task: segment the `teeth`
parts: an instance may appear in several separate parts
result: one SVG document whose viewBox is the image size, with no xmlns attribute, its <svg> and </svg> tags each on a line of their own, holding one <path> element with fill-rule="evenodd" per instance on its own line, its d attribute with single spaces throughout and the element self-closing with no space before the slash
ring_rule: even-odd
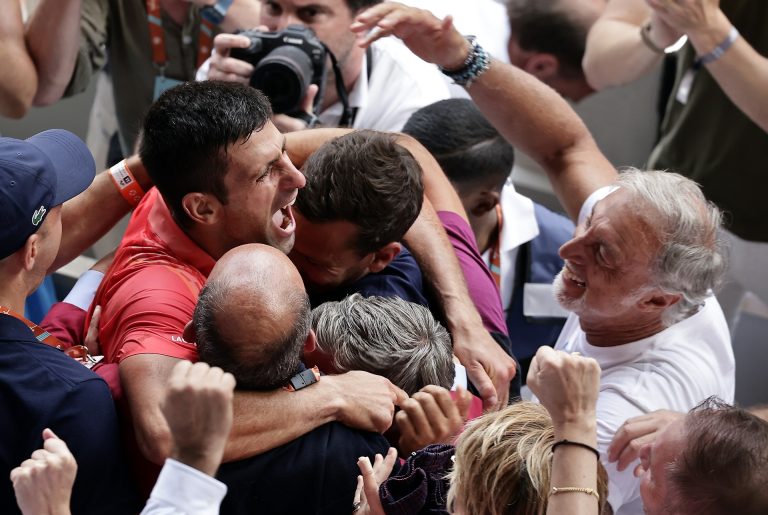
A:
<svg viewBox="0 0 768 515">
<path fill-rule="evenodd" d="M 584 287 L 586 287 L 586 282 L 581 280 L 582 279 L 577 276 L 576 276 L 570 268 L 566 267 L 566 271 L 567 273 L 568 279 L 575 283 L 579 286 L 583 288 Z"/>
</svg>

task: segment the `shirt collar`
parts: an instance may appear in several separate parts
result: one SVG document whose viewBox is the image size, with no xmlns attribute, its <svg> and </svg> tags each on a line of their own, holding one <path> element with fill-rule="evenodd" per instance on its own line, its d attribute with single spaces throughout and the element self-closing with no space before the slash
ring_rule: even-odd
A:
<svg viewBox="0 0 768 515">
<path fill-rule="evenodd" d="M 154 194 L 155 198 L 149 215 L 149 225 L 156 235 L 163 241 L 176 257 L 200 271 L 205 277 L 209 275 L 215 263 L 214 259 L 194 242 L 179 226 L 171 214 L 163 198 L 155 188 L 150 194 Z"/>
</svg>

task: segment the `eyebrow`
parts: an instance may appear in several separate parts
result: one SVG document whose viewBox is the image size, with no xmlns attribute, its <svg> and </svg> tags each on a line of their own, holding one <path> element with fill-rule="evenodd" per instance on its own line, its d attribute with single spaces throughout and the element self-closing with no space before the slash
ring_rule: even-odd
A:
<svg viewBox="0 0 768 515">
<path fill-rule="evenodd" d="M 278 156 L 276 157 L 272 160 L 267 163 L 264 169 L 265 172 L 270 170 L 273 166 L 273 165 L 279 161 L 285 152 L 286 150 L 286 138 L 283 134 L 283 140 L 281 150 Z"/>
</svg>

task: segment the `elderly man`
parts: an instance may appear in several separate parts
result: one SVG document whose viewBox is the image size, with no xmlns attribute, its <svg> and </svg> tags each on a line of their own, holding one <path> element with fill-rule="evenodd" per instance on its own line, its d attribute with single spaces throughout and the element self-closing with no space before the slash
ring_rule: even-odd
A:
<svg viewBox="0 0 768 515">
<path fill-rule="evenodd" d="M 324 95 L 320 102 L 317 114 L 322 125 L 332 127 L 338 126 L 393 131 L 400 130 L 412 112 L 425 105 L 449 97 L 447 86 L 434 66 L 423 62 L 394 40 L 383 40 L 370 47 L 367 51 L 357 46 L 355 34 L 349 31 L 349 25 L 357 14 L 382 0 L 262 0 L 261 5 L 261 24 L 271 31 L 283 30 L 290 24 L 300 24 L 311 28 L 337 59 L 342 81 L 341 85 L 329 65 Z M 210 61 L 210 70 L 206 72 L 204 66 L 198 74 L 198 79 L 236 80 L 247 84 L 254 69 L 251 63 L 228 57 L 231 48 L 246 48 L 251 44 L 247 37 L 237 35 L 221 34 L 214 39 L 215 51 Z M 308 122 L 287 116 L 275 116 L 275 122 L 283 132 L 306 128 Z M 303 102 L 305 108 L 311 111 L 315 93 L 311 93 Z M 347 98 L 338 94 L 339 89 L 346 90 Z"/>
<path fill-rule="evenodd" d="M 464 84 L 481 110 L 509 141 L 533 157 L 545 168 L 565 208 L 579 223 L 574 237 L 560 251 L 566 263 L 560 279 L 560 300 L 573 311 L 556 347 L 596 358 L 602 367 L 602 386 L 597 409 L 599 448 L 604 454 L 614 433 L 626 418 L 663 407 L 686 411 L 711 394 L 732 401 L 734 386 L 734 364 L 727 327 L 722 312 L 711 294 L 726 266 L 718 241 L 719 211 L 706 201 L 695 184 L 676 175 L 630 173 L 618 179 L 615 171 L 598 149 L 580 120 L 560 97 L 520 70 L 489 59 L 482 48 L 456 33 L 449 20 L 441 21 L 424 12 L 389 3 L 372 9 L 359 16 L 353 30 L 364 31 L 378 25 L 382 30 L 364 41 L 391 33 L 398 34 L 417 55 L 438 65 L 457 82 Z M 637 479 L 609 465 L 609 501 L 617 514 L 642 512 Z"/>
<path fill-rule="evenodd" d="M 311 311 L 299 272 L 282 252 L 264 245 L 244 245 L 231 250 L 219 259 L 200 294 L 192 322 L 185 333 L 186 338 L 197 343 L 200 359 L 233 373 L 239 389 L 261 391 L 281 389 L 294 392 L 319 381 L 320 385 L 329 378 L 302 366 L 302 353 L 313 350 L 315 338 L 310 328 Z M 308 510 L 313 513 L 348 513 L 357 478 L 356 459 L 360 456 L 373 456 L 387 451 L 389 443 L 379 434 L 351 429 L 337 422 L 329 422 L 279 447 L 245 460 L 224 464 L 217 475 L 229 488 L 222 505 L 222 514 L 252 513 L 255 506 L 267 514 L 293 514 Z"/>
</svg>

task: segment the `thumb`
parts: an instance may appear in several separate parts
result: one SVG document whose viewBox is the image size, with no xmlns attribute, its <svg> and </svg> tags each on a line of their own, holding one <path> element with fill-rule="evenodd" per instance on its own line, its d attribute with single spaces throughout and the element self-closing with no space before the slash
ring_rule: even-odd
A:
<svg viewBox="0 0 768 515">
<path fill-rule="evenodd" d="M 498 399 L 496 389 L 492 381 L 480 363 L 474 363 L 467 367 L 467 372 L 471 381 L 479 392 L 483 400 L 483 409 L 486 411 L 493 410 L 497 407 Z"/>
<path fill-rule="evenodd" d="M 315 98 L 319 91 L 319 86 L 315 84 L 308 85 L 307 91 L 302 101 L 301 106 L 301 110 L 311 114 L 314 112 L 314 102 Z"/>
<path fill-rule="evenodd" d="M 60 438 L 49 428 L 45 428 L 42 433 L 43 440 L 56 439 Z"/>
<path fill-rule="evenodd" d="M 457 397 L 456 404 L 460 415 L 463 420 L 466 420 L 468 411 L 472 401 L 472 394 L 468 391 L 462 386 L 458 386 L 456 390 Z"/>
</svg>

